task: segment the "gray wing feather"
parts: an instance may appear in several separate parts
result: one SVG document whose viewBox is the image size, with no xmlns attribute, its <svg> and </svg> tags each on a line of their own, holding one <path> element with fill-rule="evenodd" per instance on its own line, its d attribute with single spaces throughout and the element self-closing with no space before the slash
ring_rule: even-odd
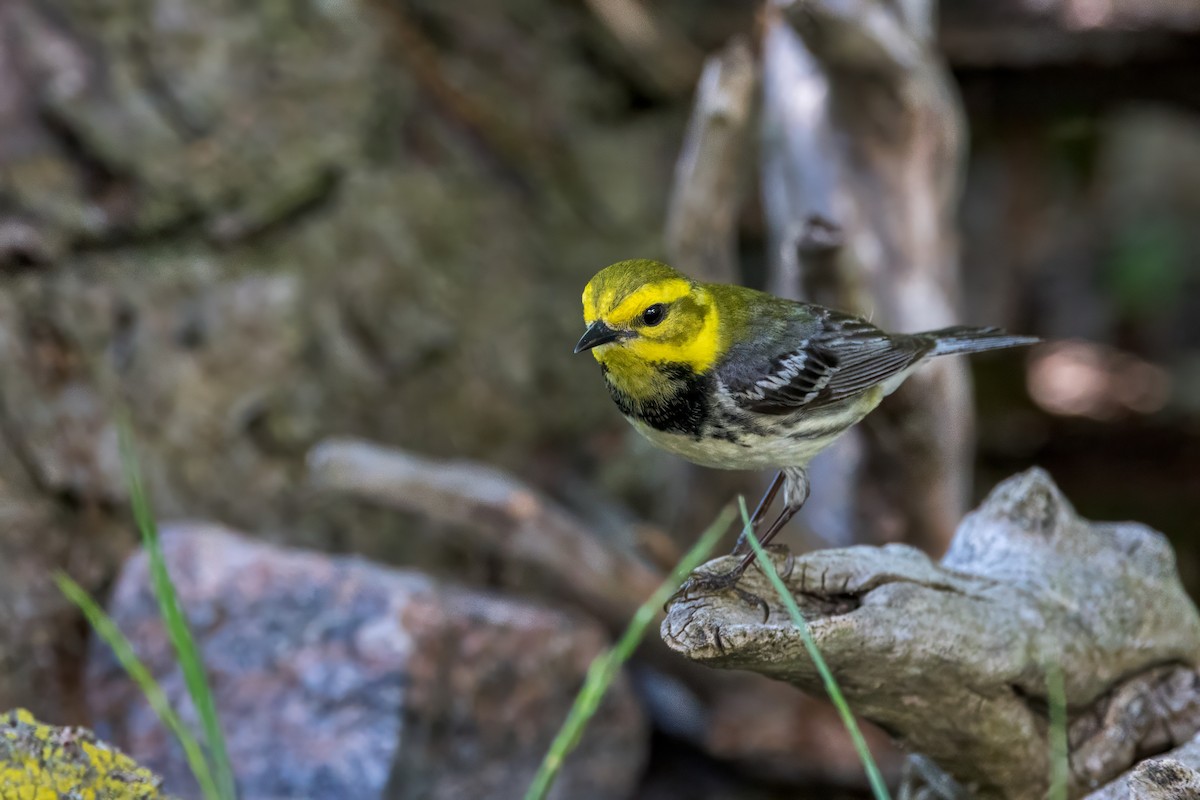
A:
<svg viewBox="0 0 1200 800">
<path fill-rule="evenodd" d="M 789 413 L 803 407 L 815 408 L 856 395 L 904 370 L 929 352 L 933 342 L 917 336 L 888 334 L 860 319 L 829 310 L 816 331 L 784 352 L 775 354 L 767 353 L 761 349 L 747 360 L 748 352 L 731 354 L 731 368 L 723 378 L 732 397 L 744 409 L 761 413 Z"/>
</svg>

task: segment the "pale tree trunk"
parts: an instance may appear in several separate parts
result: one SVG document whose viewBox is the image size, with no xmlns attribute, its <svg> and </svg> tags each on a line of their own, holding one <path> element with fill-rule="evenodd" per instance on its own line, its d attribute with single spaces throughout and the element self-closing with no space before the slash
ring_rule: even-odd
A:
<svg viewBox="0 0 1200 800">
<path fill-rule="evenodd" d="M 917 1 L 896 7 L 880 0 L 820 0 L 777 4 L 768 15 L 764 43 L 762 186 L 769 231 L 770 288 L 776 292 L 856 312 L 885 328 L 905 332 L 936 328 L 958 322 L 958 247 L 955 212 L 961 178 L 964 128 L 958 101 L 931 39 L 933 3 Z M 973 416 L 965 362 L 943 359 L 923 368 L 871 417 L 813 464 L 814 491 L 806 519 L 818 534 L 831 541 L 908 541 L 934 553 L 942 551 L 965 507 L 971 474 Z"/>
<path fill-rule="evenodd" d="M 964 135 L 959 103 L 931 41 L 932 4 L 911 1 L 899 9 L 878 0 L 817 0 L 768 5 L 758 63 L 737 40 L 711 59 L 703 74 L 679 163 L 668 221 L 668 250 L 677 267 L 707 280 L 747 280 L 736 259 L 736 224 L 742 175 L 756 122 L 761 131 L 760 182 L 768 232 L 768 288 L 777 293 L 856 312 L 887 328 L 907 332 L 958 323 L 958 269 L 955 212 L 962 170 L 961 145 Z M 814 532 L 830 542 L 905 540 L 937 553 L 943 549 L 964 509 L 969 485 L 973 418 L 966 369 L 962 361 L 942 360 L 925 367 L 875 414 L 814 463 L 814 493 L 805 514 Z"/>
</svg>

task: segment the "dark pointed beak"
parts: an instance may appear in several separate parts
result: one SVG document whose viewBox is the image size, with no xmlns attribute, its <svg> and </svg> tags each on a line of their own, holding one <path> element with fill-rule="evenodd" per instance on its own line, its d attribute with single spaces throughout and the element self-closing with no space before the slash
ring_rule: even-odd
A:
<svg viewBox="0 0 1200 800">
<path fill-rule="evenodd" d="M 597 320 L 588 328 L 578 342 L 574 349 L 575 354 L 591 349 L 597 346 L 612 342 L 621 337 L 621 332 L 608 327 L 602 320 Z"/>
</svg>

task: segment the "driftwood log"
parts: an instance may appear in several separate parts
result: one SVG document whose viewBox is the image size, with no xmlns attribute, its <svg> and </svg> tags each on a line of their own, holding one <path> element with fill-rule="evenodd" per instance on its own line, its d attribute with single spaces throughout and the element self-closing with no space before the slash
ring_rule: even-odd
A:
<svg viewBox="0 0 1200 800">
<path fill-rule="evenodd" d="M 1097 798 L 1196 797 L 1150 786 L 1185 786 L 1196 780 L 1183 765 L 1200 767 L 1200 741 L 1186 745 L 1200 727 L 1200 616 L 1180 585 L 1171 548 L 1162 535 L 1136 523 L 1095 523 L 1079 517 L 1045 472 L 1035 469 L 1003 482 L 962 524 L 940 564 L 907 545 L 863 546 L 776 558 L 775 564 L 808 620 L 812 635 L 856 712 L 877 723 L 950 774 L 967 797 L 1029 800 L 1043 797 L 1051 775 L 1048 673 L 1061 672 L 1069 721 L 1069 796 L 1078 798 L 1118 778 L 1142 759 L 1186 744 L 1170 756 L 1180 764 L 1148 763 L 1093 796 Z M 821 681 L 786 613 L 761 572 L 750 569 L 739 586 L 767 600 L 769 614 L 730 593 L 691 596 L 673 604 L 661 630 L 667 644 L 690 659 L 716 667 L 751 670 L 818 692 Z M 726 569 L 733 564 L 727 556 L 701 569 Z"/>
<path fill-rule="evenodd" d="M 473 545 L 510 563 L 530 567 L 549 582 L 548 593 L 553 597 L 571 602 L 615 630 L 623 627 L 662 580 L 661 574 L 631 554 L 607 545 L 581 522 L 531 488 L 503 472 L 474 462 L 451 462 L 429 459 L 364 441 L 349 439 L 329 439 L 314 448 L 308 456 L 310 482 L 321 491 L 346 494 L 457 526 Z"/>
</svg>

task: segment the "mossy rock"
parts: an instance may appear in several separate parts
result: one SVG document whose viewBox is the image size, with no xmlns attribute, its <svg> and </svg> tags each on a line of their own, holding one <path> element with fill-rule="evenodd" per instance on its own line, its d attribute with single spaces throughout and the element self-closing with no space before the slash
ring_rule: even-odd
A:
<svg viewBox="0 0 1200 800">
<path fill-rule="evenodd" d="M 0 797 L 29 800 L 170 800 L 161 789 L 161 779 L 115 748 L 99 740 L 90 730 L 74 727 L 55 727 L 38 722 L 28 711 L 17 709 L 0 717 Z"/>
</svg>

